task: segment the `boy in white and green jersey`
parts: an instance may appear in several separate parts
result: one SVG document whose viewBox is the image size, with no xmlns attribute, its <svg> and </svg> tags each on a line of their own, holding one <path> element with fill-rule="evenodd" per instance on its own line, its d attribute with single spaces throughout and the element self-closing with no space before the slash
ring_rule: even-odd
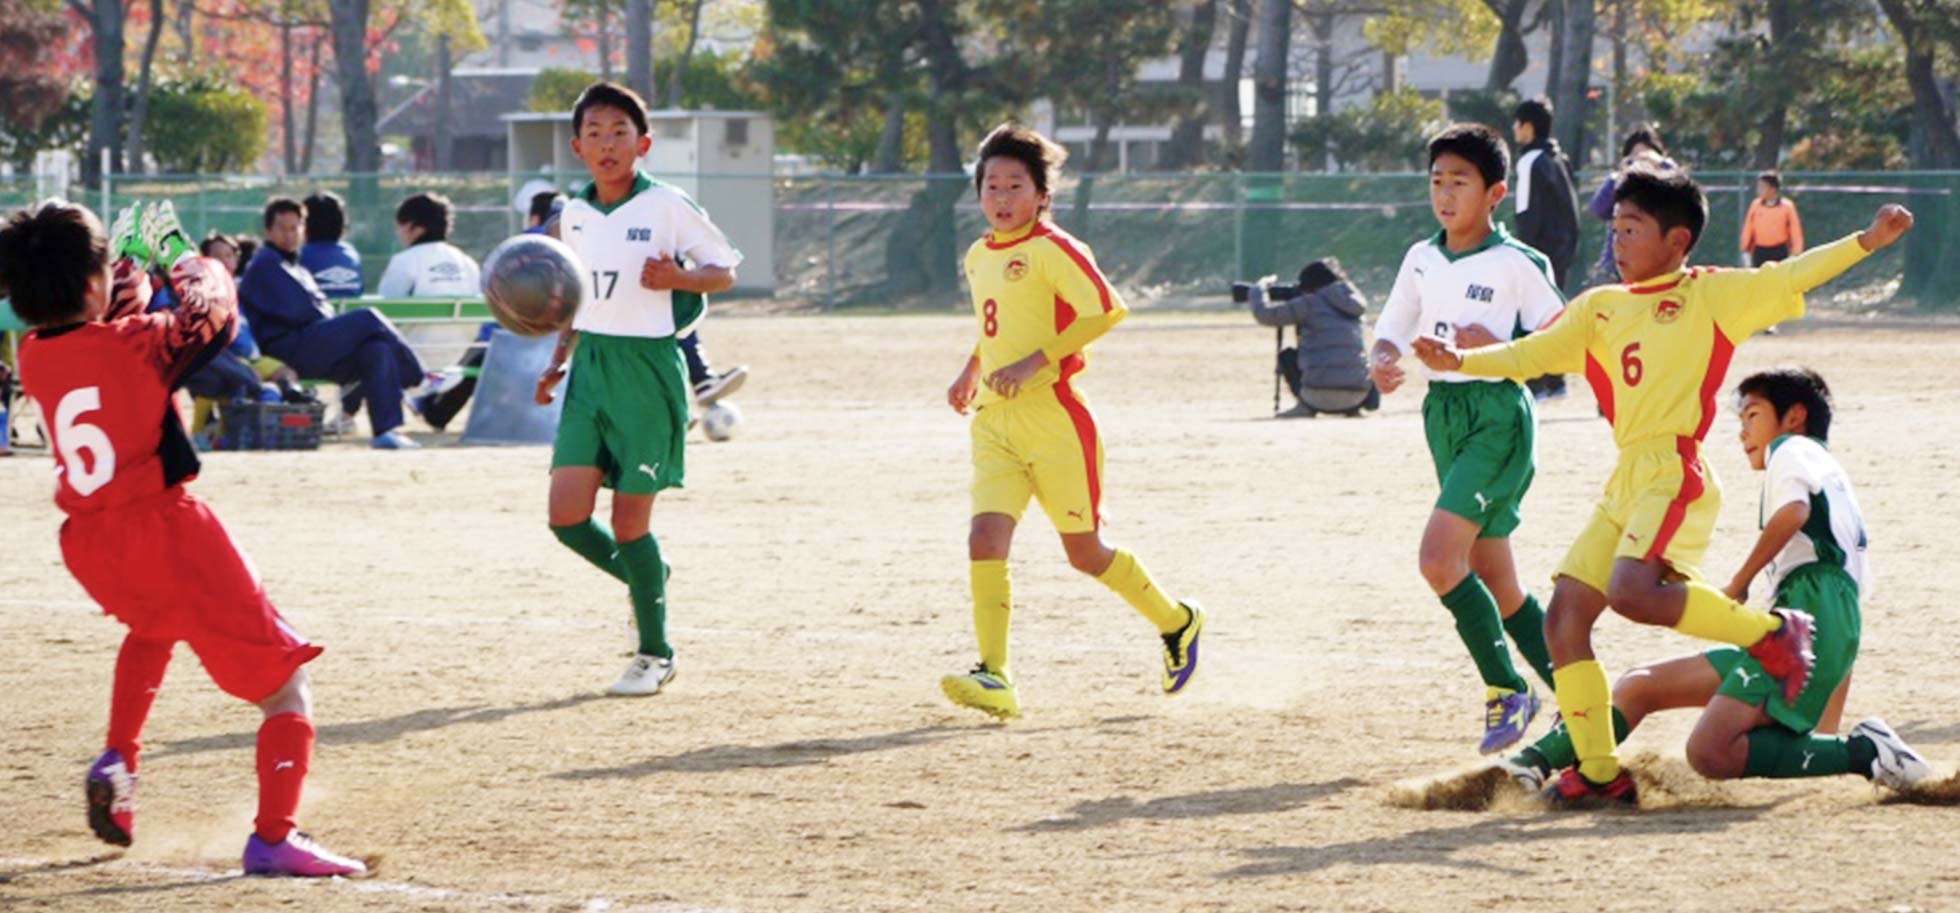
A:
<svg viewBox="0 0 1960 913">
<path fill-rule="evenodd" d="M 603 81 L 587 88 L 575 105 L 573 150 L 591 171 L 593 183 L 565 204 L 554 233 L 577 253 L 588 272 L 586 298 L 537 387 L 537 401 L 550 403 L 553 388 L 570 373 L 565 402 L 553 448 L 549 525 L 562 543 L 629 586 L 639 637 L 638 653 L 608 691 L 620 695 L 655 694 L 674 674 L 673 651 L 666 638 L 666 566 L 649 524 L 657 492 L 682 486 L 690 391 L 677 340 L 703 316 L 706 295 L 731 288 L 741 256 L 700 207 L 682 192 L 636 171 L 635 162 L 651 148 L 644 103 L 628 89 Z M 614 489 L 610 532 L 591 518 L 599 488 Z"/>
<path fill-rule="evenodd" d="M 1520 585 L 1509 539 L 1521 520 L 1521 503 L 1535 474 L 1535 417 L 1531 395 L 1515 381 L 1425 370 L 1429 388 L 1422 406 L 1424 431 L 1440 488 L 1419 549 L 1420 572 L 1454 620 L 1454 627 L 1486 686 L 1482 754 L 1506 749 L 1523 738 L 1540 703 L 1511 657 L 1512 644 L 1548 684 L 1552 672 L 1540 606 Z M 1501 136 L 1481 125 L 1459 124 L 1445 129 L 1430 141 L 1430 204 L 1441 231 L 1409 248 L 1375 328 L 1369 370 L 1382 394 L 1394 393 L 1405 377 L 1398 363 L 1420 335 L 1444 335 L 1473 345 L 1521 336 L 1552 322 L 1565 305 L 1545 256 L 1509 236 L 1491 215 L 1505 196 L 1510 153 Z"/>
<path fill-rule="evenodd" d="M 1616 742 L 1622 739 L 1650 713 L 1673 708 L 1706 707 L 1686 749 L 1688 760 L 1703 776 L 1789 778 L 1858 774 L 1895 789 L 1906 789 L 1931 775 L 1930 767 L 1880 719 L 1866 719 L 1844 736 L 1836 735 L 1861 635 L 1860 599 L 1870 597 L 1866 530 L 1859 505 L 1845 471 L 1826 447 L 1832 412 L 1830 392 L 1822 378 L 1810 370 L 1780 370 L 1754 374 L 1738 385 L 1742 447 L 1753 468 L 1765 473 L 1759 512 L 1760 537 L 1725 592 L 1743 602 L 1756 575 L 1765 572 L 1773 588 L 1775 606 L 1805 611 L 1814 617 L 1815 669 L 1794 702 L 1784 699 L 1780 685 L 1743 649 L 1729 646 L 1636 668 L 1614 688 L 1612 710 Z M 1503 765 L 1528 788 L 1576 761 L 1570 736 L 1562 725 Z"/>
</svg>

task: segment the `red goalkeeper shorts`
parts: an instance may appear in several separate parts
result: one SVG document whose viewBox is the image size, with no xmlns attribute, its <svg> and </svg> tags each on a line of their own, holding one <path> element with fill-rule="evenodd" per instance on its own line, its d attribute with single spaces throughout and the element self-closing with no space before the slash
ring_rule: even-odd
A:
<svg viewBox="0 0 1960 913">
<path fill-rule="evenodd" d="M 61 545 L 67 566 L 92 598 L 139 637 L 188 643 L 216 684 L 228 694 L 256 704 L 280 690 L 298 668 L 321 653 L 282 618 L 267 598 L 257 570 L 207 504 L 179 487 L 98 513 L 71 516 L 61 530 Z"/>
</svg>

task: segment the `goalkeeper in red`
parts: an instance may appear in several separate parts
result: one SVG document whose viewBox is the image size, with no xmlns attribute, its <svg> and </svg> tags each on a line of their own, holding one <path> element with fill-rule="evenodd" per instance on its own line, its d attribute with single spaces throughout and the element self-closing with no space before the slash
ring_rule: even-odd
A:
<svg viewBox="0 0 1960 913">
<path fill-rule="evenodd" d="M 1638 623 L 1669 627 L 1694 637 L 1744 648 L 1779 685 L 1785 702 L 1794 702 L 1807 684 L 1814 662 L 1812 616 L 1798 609 L 1751 610 L 1703 579 L 1699 568 L 1720 510 L 1720 486 L 1701 449 L 1717 413 L 1716 401 L 1737 344 L 1770 326 L 1804 316 L 1804 295 L 1901 237 L 1912 225 L 1912 215 L 1898 205 L 1881 206 L 1868 230 L 1753 271 L 1684 267 L 1707 221 L 1707 198 L 1687 174 L 1636 167 L 1616 187 L 1613 226 L 1616 263 L 1629 284 L 1597 287 L 1576 299 L 1552 325 L 1522 340 L 1460 353 L 1440 338 L 1417 339 L 1416 353 L 1430 368 L 1479 376 L 1529 377 L 1583 371 L 1614 431 L 1619 459 L 1591 519 L 1558 568 L 1547 625 L 1557 701 L 1577 759 L 1547 791 L 1547 798 L 1564 807 L 1637 802 L 1633 780 L 1621 767 L 1614 743 L 1608 677 L 1592 650 L 1591 629 L 1607 607 Z"/>
<path fill-rule="evenodd" d="M 44 409 L 57 468 L 56 504 L 69 515 L 59 537 L 64 558 L 74 577 L 105 611 L 129 627 L 115 666 L 107 745 L 85 778 L 89 825 L 107 843 L 126 846 L 133 842 L 135 786 L 142 730 L 177 642 L 187 642 L 222 691 L 259 706 L 265 717 L 257 736 L 258 814 L 242 858 L 246 874 L 325 876 L 365 874 L 364 863 L 329 852 L 293 824 L 315 742 L 305 664 L 322 651 L 295 632 L 270 604 L 255 568 L 207 505 L 184 490 L 200 466 L 170 399 L 179 380 L 229 343 L 236 330 L 236 291 L 229 273 L 215 260 L 195 256 L 168 204 L 120 218 L 113 246 L 95 216 L 81 206 L 54 201 L 14 213 L 0 227 L 0 279 L 21 318 L 34 326 L 18 353 L 26 390 Z M 177 306 L 147 314 L 151 260 L 168 274 Z"/>
</svg>

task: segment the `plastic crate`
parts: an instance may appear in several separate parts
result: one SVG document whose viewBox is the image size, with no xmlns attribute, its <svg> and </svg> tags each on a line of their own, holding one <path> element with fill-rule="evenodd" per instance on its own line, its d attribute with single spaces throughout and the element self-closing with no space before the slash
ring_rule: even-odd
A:
<svg viewBox="0 0 1960 913">
<path fill-rule="evenodd" d="M 222 405 L 222 448 L 229 450 L 315 450 L 320 445 L 325 407 L 320 403 L 271 403 L 249 402 Z"/>
</svg>

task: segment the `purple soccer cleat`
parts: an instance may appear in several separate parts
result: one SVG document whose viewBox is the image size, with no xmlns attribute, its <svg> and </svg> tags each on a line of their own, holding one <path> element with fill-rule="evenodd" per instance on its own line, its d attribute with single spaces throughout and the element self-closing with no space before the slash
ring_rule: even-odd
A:
<svg viewBox="0 0 1960 913">
<path fill-rule="evenodd" d="M 368 867 L 361 861 L 338 855 L 321 846 L 305 833 L 294 830 L 281 843 L 269 844 L 255 833 L 249 839 L 243 855 L 243 868 L 246 875 L 309 877 L 357 876 L 368 873 Z"/>
<path fill-rule="evenodd" d="M 111 749 L 103 752 L 92 765 L 85 780 L 89 823 L 95 835 L 109 844 L 126 847 L 131 845 L 133 838 L 134 795 L 136 778 L 129 770 L 125 760 L 118 751 Z"/>
<path fill-rule="evenodd" d="M 1485 733 L 1479 748 L 1481 754 L 1489 755 L 1503 750 L 1521 741 L 1539 709 L 1539 699 L 1529 690 L 1518 692 L 1505 692 L 1493 689 L 1486 703 Z"/>
</svg>

